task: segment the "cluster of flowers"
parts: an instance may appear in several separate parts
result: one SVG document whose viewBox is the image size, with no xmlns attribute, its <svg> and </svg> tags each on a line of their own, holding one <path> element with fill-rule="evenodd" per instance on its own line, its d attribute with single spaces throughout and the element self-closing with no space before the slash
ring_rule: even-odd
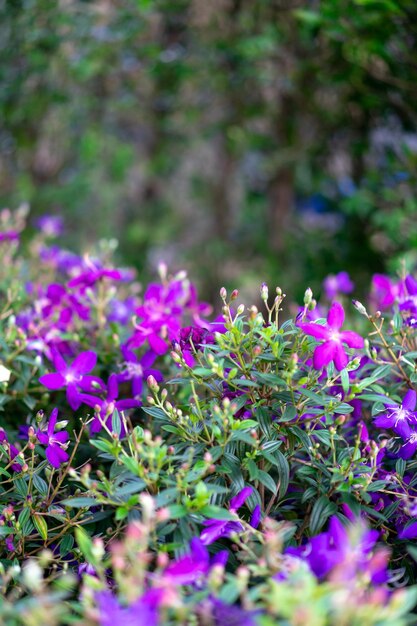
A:
<svg viewBox="0 0 417 626">
<path fill-rule="evenodd" d="M 2 270 L 3 330 L 0 342 L 0 470 L 4 479 L 0 493 L 0 534 L 6 567 L 37 553 L 54 574 L 34 583 L 23 568 L 22 588 L 35 592 L 68 569 L 76 574 L 73 611 L 81 611 L 85 624 L 181 624 L 187 607 L 205 624 L 299 624 L 306 590 L 320 588 L 329 605 L 313 607 L 303 623 L 378 624 L 406 624 L 407 605 L 398 613 L 398 594 L 393 589 L 416 579 L 406 543 L 417 536 L 417 479 L 414 469 L 417 440 L 415 319 L 417 315 L 417 281 L 409 274 L 396 281 L 380 274 L 374 277 L 368 306 L 346 300 L 355 288 L 346 271 L 325 279 L 323 303 L 317 304 L 309 288 L 298 314 L 280 324 L 279 315 L 284 297 L 279 287 L 271 307 L 267 285 L 260 287 L 266 318 L 254 307 L 235 306 L 239 294 L 221 289 L 222 314 L 210 320 L 211 308 L 198 300 L 196 289 L 182 271 L 171 277 L 161 265 L 160 282 L 150 284 L 141 296 L 133 271 L 115 267 L 106 248 L 99 255 L 77 256 L 50 242 L 62 233 L 62 220 L 47 216 L 36 224 L 38 231 L 24 256 L 21 252 L 20 236 L 25 214 L 0 213 L 5 264 Z M 6 590 L 14 575 L 1 572 Z M 91 538 L 78 531 L 82 527 L 91 528 Z M 302 596 L 294 604 L 297 585 Z"/>
</svg>

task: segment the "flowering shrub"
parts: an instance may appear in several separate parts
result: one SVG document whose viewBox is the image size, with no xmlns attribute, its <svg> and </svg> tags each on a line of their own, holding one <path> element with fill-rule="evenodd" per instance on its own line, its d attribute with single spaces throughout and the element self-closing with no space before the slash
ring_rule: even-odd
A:
<svg viewBox="0 0 417 626">
<path fill-rule="evenodd" d="M 331 292 L 329 306 L 317 304 L 308 288 L 301 309 L 283 308 L 284 295 L 279 287 L 272 298 L 264 283 L 259 294 L 265 315 L 254 306 L 237 305 L 238 293 L 221 289 L 222 315 L 214 317 L 183 272 L 172 276 L 161 266 L 159 280 L 141 292 L 133 272 L 114 266 L 108 246 L 81 258 L 50 242 L 62 229 L 42 228 L 26 247 L 19 244 L 25 213 L 1 212 L 2 233 L 0 371 L 0 544 L 1 620 L 10 625 L 60 624 L 111 625 L 197 624 L 385 626 L 415 624 L 417 516 L 416 304 L 417 282 L 410 274 L 396 279 L 376 275 L 367 306 L 347 300 L 347 292 L 355 288 L 348 276 L 326 283 Z"/>
</svg>

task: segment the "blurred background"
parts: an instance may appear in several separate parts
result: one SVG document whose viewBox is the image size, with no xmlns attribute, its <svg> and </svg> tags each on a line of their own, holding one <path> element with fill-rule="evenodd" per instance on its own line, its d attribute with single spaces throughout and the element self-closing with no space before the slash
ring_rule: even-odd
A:
<svg viewBox="0 0 417 626">
<path fill-rule="evenodd" d="M 136 266 L 144 279 L 152 275 L 162 259 L 174 270 L 186 267 L 207 300 L 216 301 L 219 286 L 237 287 L 251 296 L 263 280 L 282 286 L 291 296 L 299 298 L 308 284 L 318 292 L 324 275 L 347 270 L 357 286 L 358 297 L 365 290 L 372 272 L 395 271 L 403 258 L 412 270 L 417 261 L 417 1 L 411 0 L 0 0 L 0 206 L 14 208 L 24 201 L 31 205 L 31 220 L 45 213 L 63 216 L 66 225 L 65 244 L 82 251 L 98 238 L 118 238 L 120 261 Z"/>
</svg>

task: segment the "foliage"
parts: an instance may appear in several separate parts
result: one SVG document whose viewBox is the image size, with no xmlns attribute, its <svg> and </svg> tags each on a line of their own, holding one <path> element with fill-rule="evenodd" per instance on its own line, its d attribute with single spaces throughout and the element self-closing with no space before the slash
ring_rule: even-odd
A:
<svg viewBox="0 0 417 626">
<path fill-rule="evenodd" d="M 173 276 L 161 265 L 159 279 L 140 294 L 133 271 L 114 267 L 108 247 L 82 258 L 50 242 L 51 233 L 60 231 L 57 221 L 45 216 L 34 239 L 24 246 L 25 209 L 1 212 L 2 281 L 1 285 L 0 576 L 3 598 L 0 617 L 11 626 L 74 624 L 223 624 L 227 622 L 261 626 L 297 624 L 357 626 L 405 625 L 415 623 L 415 550 L 412 541 L 417 535 L 415 496 L 417 436 L 415 334 L 417 280 L 408 274 L 394 280 L 381 274 L 374 277 L 368 305 L 345 300 L 353 285 L 346 273 L 328 277 L 323 287 L 330 301 L 317 304 L 310 288 L 305 291 L 304 304 L 289 315 L 279 286 L 272 297 L 265 283 L 259 292 L 265 313 L 239 303 L 239 293 L 221 288 L 222 314 L 214 320 L 183 272 Z"/>
</svg>

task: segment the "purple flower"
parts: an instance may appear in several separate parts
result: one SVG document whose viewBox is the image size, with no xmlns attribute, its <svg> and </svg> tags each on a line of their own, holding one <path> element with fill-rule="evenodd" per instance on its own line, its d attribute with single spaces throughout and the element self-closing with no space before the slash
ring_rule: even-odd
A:
<svg viewBox="0 0 417 626">
<path fill-rule="evenodd" d="M 121 351 L 125 361 L 122 366 L 119 374 L 117 374 L 117 381 L 120 383 L 131 381 L 133 399 L 140 400 L 142 393 L 143 385 L 143 381 L 147 379 L 149 375 L 153 375 L 157 382 L 161 382 L 163 380 L 163 376 L 158 370 L 152 369 L 146 366 L 146 358 L 142 357 L 141 362 L 136 354 L 125 345 L 121 346 Z"/>
<path fill-rule="evenodd" d="M 412 522 L 412 523 L 405 527 L 398 535 L 399 539 L 415 539 L 417 536 L 417 522 Z"/>
<path fill-rule="evenodd" d="M 88 259 L 83 270 L 68 282 L 68 288 L 83 287 L 91 287 L 97 282 L 105 278 L 116 281 L 123 281 L 123 275 L 119 270 L 102 268 L 95 263 Z"/>
<path fill-rule="evenodd" d="M 3 232 L 0 232 L 0 242 L 7 241 L 18 241 L 19 239 L 19 233 L 16 231 L 7 231 Z"/>
<path fill-rule="evenodd" d="M 375 426 L 382 428 L 390 428 L 404 439 L 408 439 L 411 435 L 411 431 L 410 424 L 414 425 L 417 424 L 417 413 L 414 411 L 416 406 L 417 398 L 416 392 L 412 390 L 409 390 L 404 397 L 401 405 L 399 406 L 391 402 L 390 403 L 386 402 L 385 405 L 389 408 L 389 412 L 383 415 L 378 416 L 374 421 Z"/>
<path fill-rule="evenodd" d="M 417 449 L 417 431 L 412 431 L 407 439 L 398 452 L 398 456 L 403 459 L 406 460 L 412 457 L 415 453 Z"/>
<path fill-rule="evenodd" d="M 190 543 L 190 553 L 178 559 L 169 565 L 164 572 L 165 577 L 172 580 L 177 584 L 189 584 L 194 583 L 203 576 L 207 575 L 211 567 L 215 565 L 225 565 L 228 558 L 228 551 L 220 551 L 211 558 L 207 549 L 200 538 L 194 537 Z"/>
<path fill-rule="evenodd" d="M 101 390 L 106 390 L 107 394 L 105 398 L 94 396 L 87 394 L 79 394 L 79 401 L 97 410 L 102 421 L 106 421 L 111 431 L 111 423 L 112 415 L 115 409 L 122 411 L 140 406 L 141 402 L 136 399 L 124 399 L 118 400 L 119 390 L 117 375 L 113 373 L 109 377 L 107 385 L 99 378 Z M 98 433 L 102 428 L 102 423 L 96 414 L 91 425 L 91 433 Z"/>
<path fill-rule="evenodd" d="M 352 292 L 354 288 L 354 284 L 346 271 L 342 271 L 335 275 L 329 275 L 324 279 L 323 285 L 326 296 L 328 300 L 334 299 L 339 293 L 343 293 L 348 294 Z"/>
<path fill-rule="evenodd" d="M 6 433 L 1 427 L 0 430 L 0 444 L 3 444 L 3 447 L 7 450 L 9 459 L 9 463 L 19 455 L 19 451 L 16 447 L 9 443 Z M 22 465 L 17 462 L 11 464 L 11 469 L 15 472 L 22 472 Z"/>
<path fill-rule="evenodd" d="M 205 527 L 200 536 L 200 538 L 204 545 L 208 545 L 223 537 L 228 537 L 234 532 L 240 532 L 245 529 L 240 521 L 232 521 L 212 519 L 202 522 Z M 242 489 L 236 496 L 232 498 L 229 505 L 229 509 L 231 513 L 235 513 L 242 506 L 253 491 L 252 487 L 249 486 Z M 254 511 L 254 521 L 256 522 L 259 513 Z"/>
<path fill-rule="evenodd" d="M 382 274 L 375 274 L 372 279 L 372 291 L 376 306 L 382 309 L 387 309 L 394 303 L 398 296 L 400 291 L 400 286 L 391 282 L 391 280 L 386 276 Z"/>
<path fill-rule="evenodd" d="M 47 459 L 54 468 L 59 468 L 60 465 L 68 461 L 69 456 L 65 449 L 69 436 L 67 432 L 65 431 L 54 432 L 57 420 L 58 410 L 56 407 L 51 413 L 46 431 L 42 430 L 38 430 L 36 434 L 38 439 L 41 444 L 47 446 L 45 451 Z"/>
<path fill-rule="evenodd" d="M 216 598 L 211 598 L 211 605 L 212 615 L 214 619 L 213 623 L 217 626 L 255 626 L 259 623 L 254 618 L 261 613 L 258 611 L 247 611 L 240 607 L 234 604 L 228 604 Z"/>
<path fill-rule="evenodd" d="M 164 355 L 169 349 L 172 341 L 177 341 L 185 313 L 190 314 L 196 325 L 206 327 L 206 323 L 201 320 L 200 316 L 208 311 L 207 305 L 197 303 L 195 289 L 185 277 L 180 276 L 164 284 L 151 283 L 144 295 L 143 304 L 137 308 L 136 313 L 140 322 L 135 325 L 135 334 L 127 341 L 129 348 L 137 348 L 148 342 L 151 349 L 156 355 Z"/>
<path fill-rule="evenodd" d="M 132 296 L 122 300 L 115 298 L 109 302 L 109 307 L 110 311 L 108 317 L 108 321 L 118 323 L 123 325 L 127 325 L 133 317 L 135 309 L 137 305 L 136 298 Z"/>
<path fill-rule="evenodd" d="M 67 391 L 67 399 L 70 406 L 73 410 L 77 410 L 81 404 L 81 396 L 78 387 L 85 391 L 92 391 L 94 383 L 100 385 L 102 382 L 99 378 L 85 375 L 96 367 L 97 355 L 92 351 L 86 351 L 79 354 L 75 359 L 71 365 L 67 364 L 61 355 L 56 349 L 52 349 L 52 360 L 57 372 L 43 375 L 39 378 L 39 382 L 51 390 L 56 390 L 66 387 Z"/>
<path fill-rule="evenodd" d="M 63 229 L 64 224 L 61 216 L 48 215 L 44 215 L 37 219 L 36 226 L 42 233 L 48 237 L 57 237 L 63 233 L 64 227 Z"/>
<path fill-rule="evenodd" d="M 399 305 L 399 309 L 409 311 L 415 315 L 417 312 L 417 280 L 413 276 L 409 275 L 405 279 L 405 286 L 407 293 L 402 300 Z"/>
<path fill-rule="evenodd" d="M 350 348 L 361 349 L 364 345 L 364 341 L 362 337 L 353 331 L 341 331 L 345 316 L 343 306 L 337 302 L 333 302 L 331 307 L 327 316 L 327 322 L 324 326 L 316 323 L 300 323 L 299 326 L 305 333 L 323 341 L 323 343 L 315 348 L 313 359 L 314 368 L 318 370 L 323 368 L 333 361 L 338 370 L 344 369 L 349 362 L 349 358 L 345 351 L 343 344 L 347 344 Z"/>
<path fill-rule="evenodd" d="M 336 516 L 332 516 L 329 525 L 329 530 L 311 538 L 308 544 L 297 548 L 288 548 L 287 553 L 301 558 L 306 561 L 315 575 L 320 579 L 326 578 L 330 573 L 340 579 L 347 581 L 353 580 L 358 573 L 362 574 L 367 573 L 373 584 L 381 584 L 387 582 L 387 574 L 386 570 L 388 557 L 387 553 L 383 551 L 372 554 L 373 549 L 379 535 L 378 531 L 362 529 L 360 536 L 356 533 L 351 534 Z"/>
<path fill-rule="evenodd" d="M 108 590 L 95 593 L 95 597 L 99 611 L 99 622 L 100 626 L 157 626 L 158 622 L 158 614 L 157 607 L 150 603 L 146 602 L 146 598 L 139 598 L 127 607 L 122 607 L 119 603 L 118 599 Z"/>
</svg>

